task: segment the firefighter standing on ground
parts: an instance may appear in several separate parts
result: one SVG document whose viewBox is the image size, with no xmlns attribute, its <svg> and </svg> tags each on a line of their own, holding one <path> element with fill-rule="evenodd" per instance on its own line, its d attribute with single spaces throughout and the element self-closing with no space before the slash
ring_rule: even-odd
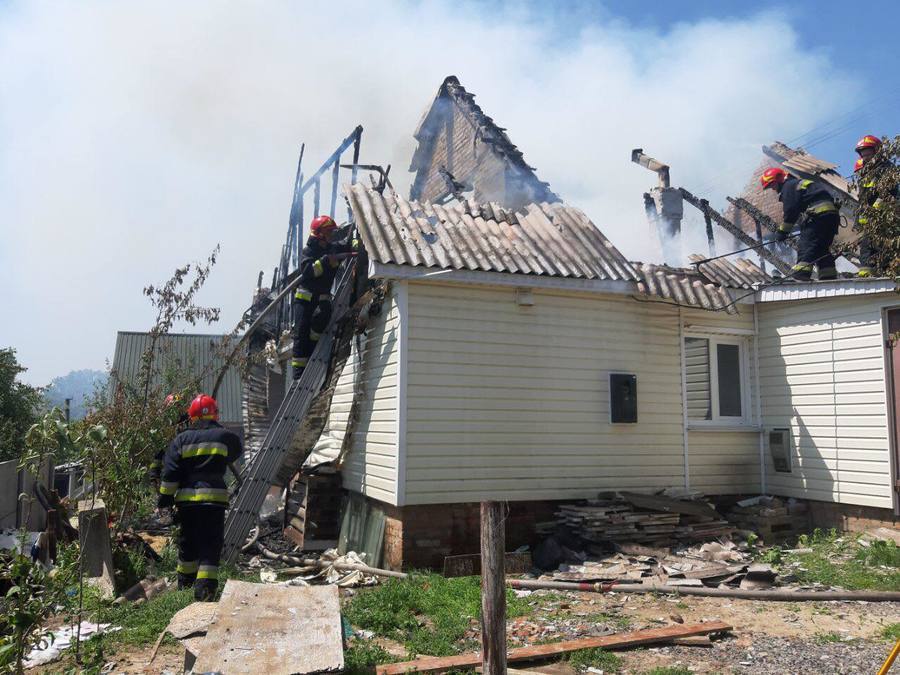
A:
<svg viewBox="0 0 900 675">
<path fill-rule="evenodd" d="M 875 180 L 872 178 L 861 182 L 859 190 L 859 203 L 856 222 L 856 229 L 862 233 L 862 225 L 868 224 L 868 219 L 862 212 L 864 208 L 879 208 L 881 202 L 875 191 Z M 875 157 L 883 145 L 881 139 L 873 135 L 866 135 L 858 141 L 855 150 L 859 156 L 854 168 L 855 173 L 859 171 L 871 161 L 877 163 L 881 161 Z M 859 250 L 860 266 L 858 270 L 858 277 L 870 277 L 873 273 L 872 263 L 874 251 L 868 237 L 863 233 L 859 240 Z"/>
<path fill-rule="evenodd" d="M 782 168 L 771 168 L 764 172 L 761 178 L 762 189 L 772 188 L 776 190 L 783 205 L 784 221 L 776 235 L 776 241 L 786 240 L 795 224 L 800 223 L 800 237 L 797 262 L 792 269 L 792 278 L 805 282 L 811 279 L 813 267 L 817 266 L 819 280 L 837 279 L 834 255 L 829 251 L 840 224 L 839 210 L 830 193 L 818 182 L 789 176 Z"/>
<path fill-rule="evenodd" d="M 340 229 L 330 216 L 319 216 L 311 222 L 310 235 L 302 252 L 298 272 L 302 280 L 294 295 L 293 349 L 291 363 L 294 381 L 299 379 L 322 333 L 328 325 L 332 312 L 331 289 L 340 264 L 345 259 L 353 255 L 358 245 L 356 241 L 346 242 L 350 227 Z"/>
<path fill-rule="evenodd" d="M 218 584 L 218 565 L 223 546 L 225 511 L 229 498 L 224 478 L 228 464 L 237 460 L 242 453 L 242 445 L 237 435 L 217 423 L 218 415 L 216 400 L 202 393 L 192 401 L 188 411 L 191 424 L 174 439 L 165 454 L 160 484 L 158 505 L 161 510 L 176 505 L 180 531 L 178 539 L 179 559 L 177 571 L 179 589 L 193 586 L 195 600 L 212 601 Z"/>
</svg>

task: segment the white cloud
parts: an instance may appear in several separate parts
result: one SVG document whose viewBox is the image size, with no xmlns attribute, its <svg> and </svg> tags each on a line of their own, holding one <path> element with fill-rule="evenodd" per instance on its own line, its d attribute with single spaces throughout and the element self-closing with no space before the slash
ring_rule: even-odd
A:
<svg viewBox="0 0 900 675">
<path fill-rule="evenodd" d="M 202 299 L 225 308 L 225 330 L 247 305 L 259 269 L 270 275 L 284 236 L 296 155 L 301 141 L 307 142 L 307 168 L 319 163 L 358 122 L 364 125 L 362 161 L 393 165 L 393 177 L 402 187 L 413 145 L 412 130 L 445 75 L 456 74 L 561 196 L 585 209 L 628 256 L 645 257 L 649 240 L 640 197 L 655 177 L 629 162 L 630 149 L 637 146 L 671 164 L 674 183 L 700 189 L 716 201 L 740 189 L 764 141 L 797 135 L 842 111 L 855 92 L 822 55 L 802 51 L 787 20 L 776 15 L 681 25 L 668 32 L 635 29 L 620 21 L 575 30 L 564 18 L 551 23 L 518 7 L 513 14 L 445 1 L 418 5 L 374 3 L 34 2 L 6 5 L 0 10 L 0 270 L 4 291 L 0 345 L 13 344 L 36 382 L 78 367 L 100 367 L 111 354 L 116 330 L 148 328 L 152 312 L 140 292 L 143 285 L 165 279 L 183 261 L 202 258 L 219 241 L 224 252 Z"/>
</svg>

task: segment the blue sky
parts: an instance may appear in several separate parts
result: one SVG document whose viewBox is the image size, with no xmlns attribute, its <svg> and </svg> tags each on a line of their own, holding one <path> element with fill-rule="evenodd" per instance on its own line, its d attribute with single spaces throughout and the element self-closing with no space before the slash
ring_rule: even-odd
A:
<svg viewBox="0 0 900 675">
<path fill-rule="evenodd" d="M 585 211 L 626 256 L 653 261 L 656 250 L 644 217 L 641 195 L 654 181 L 629 161 L 630 149 L 638 146 L 672 166 L 673 180 L 724 208 L 726 194 L 738 194 L 760 158 L 760 145 L 776 140 L 801 144 L 850 173 L 855 140 L 864 133 L 896 134 L 900 57 L 889 32 L 900 23 L 900 3 L 868 2 L 864 14 L 844 2 L 607 2 L 603 3 L 395 2 L 193 2 L 0 0 L 0 282 L 4 291 L 0 346 L 15 346 L 31 383 L 42 384 L 73 369 L 103 368 L 113 352 L 116 330 L 147 330 L 154 316 L 140 289 L 165 280 L 184 262 L 203 259 L 217 242 L 223 253 L 199 301 L 223 308 L 223 323 L 196 332 L 228 331 L 247 306 L 260 269 L 270 274 L 283 241 L 297 151 L 305 141 L 308 166 L 320 163 L 357 123 L 364 126 L 362 162 L 393 165 L 392 177 L 402 192 L 408 185 L 413 129 L 445 76 L 455 74 L 560 195 Z M 691 227 L 684 233 L 688 245 L 703 250 L 703 234 Z"/>
</svg>

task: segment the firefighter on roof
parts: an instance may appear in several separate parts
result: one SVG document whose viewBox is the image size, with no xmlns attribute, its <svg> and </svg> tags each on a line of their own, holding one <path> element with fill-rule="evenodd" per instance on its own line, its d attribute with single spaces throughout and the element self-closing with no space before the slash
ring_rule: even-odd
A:
<svg viewBox="0 0 900 675">
<path fill-rule="evenodd" d="M 358 244 L 355 240 L 346 242 L 350 227 L 340 229 L 330 216 L 319 216 L 311 222 L 310 235 L 302 252 L 298 272 L 302 280 L 294 295 L 294 311 L 293 344 L 291 364 L 294 381 L 299 379 L 309 360 L 321 335 L 327 327 L 332 314 L 331 289 L 340 264 L 345 259 L 354 255 Z"/>
<path fill-rule="evenodd" d="M 837 277 L 834 257 L 829 250 L 840 225 L 839 211 L 831 194 L 818 182 L 789 176 L 782 168 L 771 168 L 764 172 L 761 178 L 762 189 L 772 188 L 777 191 L 783 207 L 784 221 L 776 235 L 776 240 L 781 241 L 787 239 L 795 224 L 800 224 L 800 238 L 797 263 L 792 268 L 792 278 L 801 281 L 811 280 L 813 266 L 818 267 L 818 280 L 831 280 Z"/>
<path fill-rule="evenodd" d="M 868 223 L 868 218 L 862 213 L 865 208 L 879 209 L 880 205 L 880 200 L 875 192 L 875 177 L 860 180 L 859 193 L 859 204 L 857 212 L 856 229 L 862 233 L 861 226 Z M 876 156 L 882 145 L 881 139 L 873 135 L 866 135 L 860 139 L 856 145 L 855 150 L 859 157 L 854 166 L 854 171 L 859 173 L 869 162 L 874 162 L 876 170 L 880 161 Z M 872 262 L 874 252 L 869 237 L 863 233 L 859 240 L 859 253 L 860 265 L 857 273 L 859 277 L 870 277 L 873 273 Z"/>
<path fill-rule="evenodd" d="M 178 540 L 179 559 L 177 571 L 179 588 L 193 587 L 195 600 L 212 601 L 218 584 L 218 565 L 224 541 L 224 518 L 229 496 L 224 477 L 228 464 L 237 460 L 242 453 L 241 442 L 237 435 L 218 424 L 217 402 L 211 397 L 202 393 L 192 401 L 188 411 L 191 424 L 174 439 L 165 454 L 159 491 L 158 507 L 165 510 L 174 504 L 177 509 L 177 522 L 181 525 Z"/>
</svg>

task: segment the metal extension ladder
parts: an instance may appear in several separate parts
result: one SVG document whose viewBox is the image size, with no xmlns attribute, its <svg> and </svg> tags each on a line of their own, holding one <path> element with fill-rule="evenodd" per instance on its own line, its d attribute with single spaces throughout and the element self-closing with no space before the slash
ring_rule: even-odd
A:
<svg viewBox="0 0 900 675">
<path fill-rule="evenodd" d="M 226 565 L 235 561 L 251 529 L 256 525 L 259 512 L 274 478 L 281 467 L 283 457 L 315 398 L 324 384 L 328 372 L 337 329 L 349 306 L 354 285 L 354 273 L 357 261 L 351 258 L 344 264 L 334 297 L 332 317 L 327 328 L 323 333 L 300 379 L 292 383 L 279 408 L 260 448 L 245 468 L 241 485 L 226 517 L 222 562 Z"/>
</svg>

